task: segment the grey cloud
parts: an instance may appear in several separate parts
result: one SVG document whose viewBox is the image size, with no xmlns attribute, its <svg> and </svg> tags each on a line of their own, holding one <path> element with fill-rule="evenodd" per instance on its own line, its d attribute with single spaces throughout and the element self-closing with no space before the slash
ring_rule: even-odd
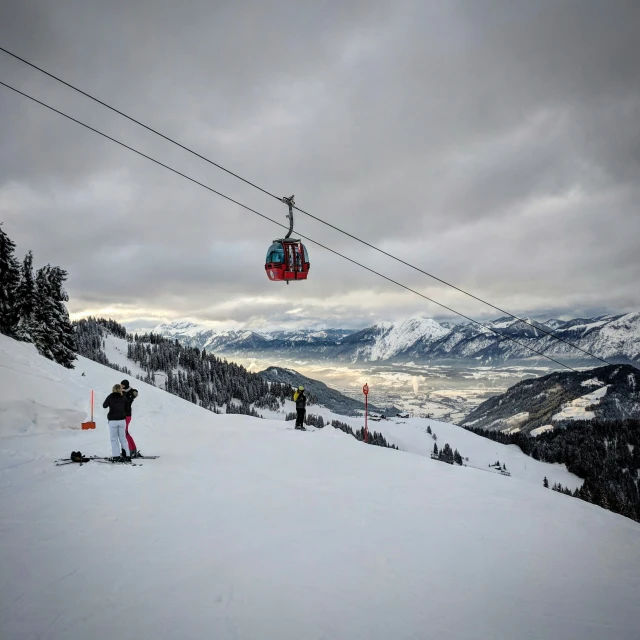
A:
<svg viewBox="0 0 640 640">
<path fill-rule="evenodd" d="M 637 309 L 640 172 L 640 10 L 635 2 L 413 2 L 347 2 L 332 6 L 279 2 L 190 2 L 180 3 L 71 1 L 26 3 L 12 0 L 0 8 L 0 40 L 4 45 L 280 195 L 295 192 L 300 206 L 518 313 Z M 37 262 L 55 262 L 69 269 L 73 311 L 116 307 L 129 318 L 171 314 L 227 323 L 271 324 L 297 322 L 359 323 L 405 314 L 439 315 L 442 311 L 310 245 L 312 269 L 309 281 L 293 290 L 267 282 L 261 263 L 270 240 L 281 233 L 267 222 L 0 88 L 0 216 L 22 251 L 33 247 Z M 284 223 L 285 207 L 1 54 L 0 77 Z M 464 312 L 483 315 L 488 310 L 300 215 L 295 228 Z M 302 313 L 285 313 L 302 305 Z"/>
</svg>

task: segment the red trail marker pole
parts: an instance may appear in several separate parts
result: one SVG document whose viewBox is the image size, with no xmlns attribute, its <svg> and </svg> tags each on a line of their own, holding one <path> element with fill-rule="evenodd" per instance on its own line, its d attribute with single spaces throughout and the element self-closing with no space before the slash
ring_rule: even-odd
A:
<svg viewBox="0 0 640 640">
<path fill-rule="evenodd" d="M 96 425 L 94 421 L 94 389 L 91 392 L 91 421 L 82 423 L 81 426 L 82 430 L 95 429 Z"/>
<path fill-rule="evenodd" d="M 369 388 L 367 383 L 363 387 L 363 392 L 365 396 L 365 442 L 368 442 L 368 398 Z"/>
</svg>

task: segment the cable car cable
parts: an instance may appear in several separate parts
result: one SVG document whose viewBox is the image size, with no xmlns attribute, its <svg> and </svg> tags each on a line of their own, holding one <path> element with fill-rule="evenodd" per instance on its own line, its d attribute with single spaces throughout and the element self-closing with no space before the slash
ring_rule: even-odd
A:
<svg viewBox="0 0 640 640">
<path fill-rule="evenodd" d="M 107 139 L 168 170 L 249 211 L 287 230 L 287 226 L 226 195 L 174 168 L 128 145 L 65 113 L 0 80 L 0 85 L 5 87 L 26 98 Z M 579 373 L 579 370 L 549 356 L 521 342 L 510 336 L 501 333 L 495 329 L 423 294 L 325 245 L 307 236 L 298 234 L 303 238 L 328 251 L 380 277 L 469 321 L 490 331 L 498 336 L 501 341 L 508 340 L 571 371 Z"/>
<path fill-rule="evenodd" d="M 322 219 L 294 205 L 294 209 L 368 247 L 445 285 L 494 309 L 530 326 L 536 330 L 557 340 L 607 365 L 611 363 L 566 339 L 556 335 L 554 331 L 547 330 L 525 318 L 516 315 L 434 275 Z M 0 46 L 1 51 L 48 76 L 101 105 L 129 120 L 221 170 L 277 200 L 282 201 L 282 198 L 274 194 L 171 138 L 86 92 L 12 52 Z"/>
<path fill-rule="evenodd" d="M 247 184 L 280 201 L 282 199 L 239 175 L 231 171 L 171 138 L 108 104 L 51 73 L 0 46 L 1 51 L 24 63 L 101 105 L 155 134 L 210 164 Z"/>
</svg>

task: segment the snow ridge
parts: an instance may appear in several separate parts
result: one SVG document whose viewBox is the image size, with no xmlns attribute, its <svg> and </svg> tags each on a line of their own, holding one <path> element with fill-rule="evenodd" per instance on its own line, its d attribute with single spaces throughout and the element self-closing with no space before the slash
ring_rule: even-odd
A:
<svg viewBox="0 0 640 640">
<path fill-rule="evenodd" d="M 334 329 L 259 332 L 250 330 L 217 332 L 186 321 L 158 325 L 155 332 L 165 336 L 179 339 L 189 345 L 230 354 L 259 355 L 267 351 L 277 351 L 283 355 L 352 362 L 385 361 L 411 362 L 449 360 L 462 360 L 488 363 L 537 358 L 532 349 L 552 357 L 570 358 L 575 361 L 586 361 L 593 366 L 593 359 L 545 332 L 553 331 L 554 335 L 604 359 L 625 362 L 640 362 L 640 311 L 617 316 L 607 315 L 589 319 L 579 318 L 567 321 L 549 320 L 547 324 L 532 321 L 524 322 L 507 316 L 485 324 L 491 329 L 468 323 L 454 325 L 446 322 L 441 324 L 432 319 L 412 318 L 397 322 L 385 322 L 357 331 Z M 518 341 L 499 339 L 490 329 Z"/>
</svg>

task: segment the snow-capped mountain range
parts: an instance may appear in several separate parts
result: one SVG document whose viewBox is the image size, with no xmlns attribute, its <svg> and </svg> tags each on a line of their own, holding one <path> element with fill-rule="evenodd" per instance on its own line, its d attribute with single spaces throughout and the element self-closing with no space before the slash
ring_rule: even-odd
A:
<svg viewBox="0 0 640 640">
<path fill-rule="evenodd" d="M 467 361 L 486 363 L 540 358 L 531 349 L 555 358 L 593 365 L 595 360 L 553 337 L 562 338 L 597 356 L 616 363 L 640 363 L 640 312 L 618 315 L 607 315 L 594 318 L 578 318 L 566 321 L 554 319 L 530 324 L 508 317 L 484 323 L 506 337 L 502 339 L 488 329 L 471 323 L 458 324 L 440 323 L 432 319 L 412 318 L 398 322 L 385 322 L 358 331 L 338 329 L 261 332 L 248 330 L 216 332 L 191 322 L 181 321 L 158 325 L 153 332 L 176 339 L 186 344 L 228 355 L 257 357 L 276 352 L 280 355 L 344 362 L 418 362 Z M 554 337 L 544 332 L 554 331 Z"/>
</svg>

